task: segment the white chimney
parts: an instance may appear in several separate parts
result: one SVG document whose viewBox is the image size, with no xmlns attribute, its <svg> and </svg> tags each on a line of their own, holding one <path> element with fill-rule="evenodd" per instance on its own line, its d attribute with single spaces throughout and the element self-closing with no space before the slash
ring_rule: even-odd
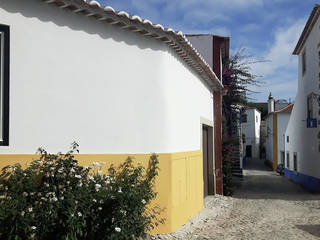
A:
<svg viewBox="0 0 320 240">
<path fill-rule="evenodd" d="M 270 91 L 268 102 L 268 114 L 272 113 L 273 111 L 274 113 L 275 105 L 275 101 L 271 94 L 271 93 Z"/>
</svg>

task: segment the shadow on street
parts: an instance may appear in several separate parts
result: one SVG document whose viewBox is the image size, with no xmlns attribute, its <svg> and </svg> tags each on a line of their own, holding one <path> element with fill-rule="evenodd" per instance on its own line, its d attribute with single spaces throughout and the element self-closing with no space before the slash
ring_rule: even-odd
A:
<svg viewBox="0 0 320 240">
<path fill-rule="evenodd" d="M 247 199 L 277 199 L 293 201 L 304 200 L 320 200 L 320 194 L 310 192 L 299 185 L 293 182 L 288 178 L 284 176 L 280 176 L 278 173 L 274 172 L 264 165 L 264 161 L 259 159 L 248 159 L 244 171 L 244 175 L 243 179 L 240 183 L 233 196 L 234 198 Z"/>
</svg>

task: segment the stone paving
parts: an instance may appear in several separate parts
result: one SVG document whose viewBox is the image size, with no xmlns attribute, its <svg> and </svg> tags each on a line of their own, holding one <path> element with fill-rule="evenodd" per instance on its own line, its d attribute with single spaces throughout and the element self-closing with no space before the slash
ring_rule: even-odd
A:
<svg viewBox="0 0 320 240">
<path fill-rule="evenodd" d="M 320 194 L 310 193 L 288 179 L 269 170 L 265 167 L 262 160 L 249 160 L 247 168 L 244 171 L 244 177 L 233 197 L 213 196 L 206 199 L 205 209 L 174 233 L 151 237 L 154 239 L 174 239 L 195 240 L 214 239 L 219 240 L 262 239 L 273 240 L 284 239 L 293 240 L 297 239 L 302 240 L 320 239 Z"/>
</svg>

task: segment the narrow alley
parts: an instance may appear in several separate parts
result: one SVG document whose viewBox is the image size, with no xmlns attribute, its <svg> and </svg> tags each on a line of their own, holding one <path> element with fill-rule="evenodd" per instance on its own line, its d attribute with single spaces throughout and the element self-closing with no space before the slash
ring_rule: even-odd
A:
<svg viewBox="0 0 320 240">
<path fill-rule="evenodd" d="M 276 173 L 267 169 L 261 160 L 250 160 L 244 172 L 244 177 L 235 193 L 233 197 L 213 197 L 206 205 L 205 213 L 200 217 L 202 220 L 185 226 L 178 232 L 169 236 L 164 236 L 160 239 L 194 239 L 198 240 L 211 239 L 223 240 L 228 239 L 269 239 L 267 240 L 276 239 L 298 239 L 302 240 L 309 239 L 320 239 L 320 195 L 308 192 L 285 177 L 280 176 Z"/>
</svg>

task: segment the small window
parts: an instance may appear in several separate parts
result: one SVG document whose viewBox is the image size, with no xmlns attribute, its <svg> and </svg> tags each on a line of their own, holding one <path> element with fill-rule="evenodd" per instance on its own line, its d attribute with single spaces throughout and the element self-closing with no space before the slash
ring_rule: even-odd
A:
<svg viewBox="0 0 320 240">
<path fill-rule="evenodd" d="M 320 68 L 320 50 L 318 53 L 318 64 Z"/>
<path fill-rule="evenodd" d="M 242 117 L 242 121 L 240 122 L 244 123 L 247 123 L 247 114 L 243 114 Z"/>
<path fill-rule="evenodd" d="M 288 155 L 286 157 L 287 165 L 287 169 L 290 169 L 290 154 L 288 151 L 286 155 Z"/>
<path fill-rule="evenodd" d="M 298 153 L 294 152 L 293 160 L 294 162 L 294 171 L 297 172 L 297 154 Z"/>
<path fill-rule="evenodd" d="M 283 151 L 280 152 L 281 156 L 281 164 L 285 165 L 285 152 Z"/>
<path fill-rule="evenodd" d="M 9 146 L 9 54 L 10 34 L 8 26 L 0 25 L 0 146 Z"/>
<path fill-rule="evenodd" d="M 287 136 L 287 143 L 289 143 L 289 136 Z"/>
<path fill-rule="evenodd" d="M 315 117 L 313 115 L 313 94 L 309 94 L 307 98 L 307 118 L 311 118 Z"/>
<path fill-rule="evenodd" d="M 306 71 L 306 50 L 304 50 L 304 52 L 302 54 L 302 75 L 304 75 Z"/>
</svg>

